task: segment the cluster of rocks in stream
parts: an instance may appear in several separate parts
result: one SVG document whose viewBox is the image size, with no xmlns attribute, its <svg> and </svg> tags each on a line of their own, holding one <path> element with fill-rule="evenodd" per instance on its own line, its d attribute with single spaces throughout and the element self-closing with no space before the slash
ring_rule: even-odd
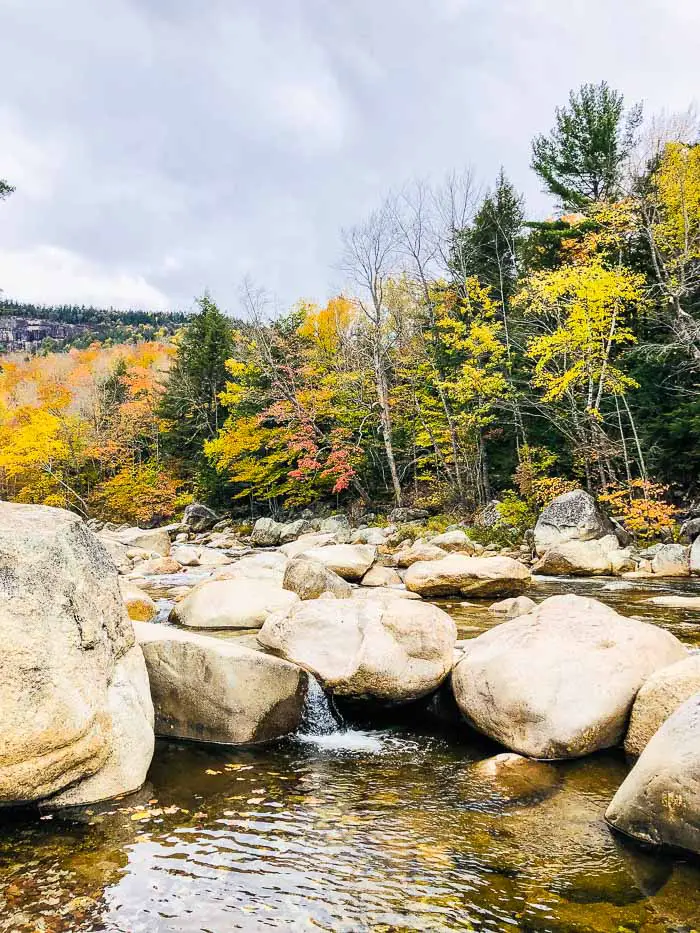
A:
<svg viewBox="0 0 700 933">
<path fill-rule="evenodd" d="M 60 509 L 0 503 L 0 625 L 5 649 L 0 659 L 0 805 L 36 803 L 51 807 L 89 803 L 134 791 L 144 782 L 157 736 L 238 746 L 271 741 L 294 733 L 301 724 L 309 675 L 332 695 L 372 708 L 429 703 L 447 689 L 463 723 L 509 750 L 481 765 L 484 778 L 503 783 L 545 767 L 528 761 L 575 758 L 619 745 L 638 760 L 611 803 L 606 818 L 618 830 L 643 841 L 700 851 L 700 661 L 674 635 L 654 625 L 622 616 L 596 599 L 560 594 L 537 603 L 527 595 L 534 574 L 617 574 L 630 577 L 700 574 L 700 537 L 688 546 L 670 544 L 638 551 L 583 490 L 558 497 L 541 515 L 534 530 L 533 547 L 498 548 L 479 544 L 459 525 L 435 535 L 415 533 L 426 513 L 396 509 L 390 525 L 352 528 L 345 515 L 283 523 L 263 517 L 245 537 L 204 505 L 189 505 L 182 522 L 162 528 L 144 529 L 89 522 Z M 491 608 L 499 624 L 473 639 L 458 642 L 456 625 L 446 611 L 427 600 L 441 597 L 498 600 Z M 153 624 L 160 609 L 153 586 L 176 574 L 168 623 Z"/>
</svg>

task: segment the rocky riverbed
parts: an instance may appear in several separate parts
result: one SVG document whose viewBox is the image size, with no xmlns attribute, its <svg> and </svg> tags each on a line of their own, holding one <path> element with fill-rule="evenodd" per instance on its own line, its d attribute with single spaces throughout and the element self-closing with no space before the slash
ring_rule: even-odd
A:
<svg viewBox="0 0 700 933">
<path fill-rule="evenodd" d="M 385 549 L 386 530 L 337 527 L 260 528 L 273 542 L 241 541 L 228 529 L 100 529 L 100 537 L 122 568 L 118 590 L 137 627 L 134 648 L 114 617 L 105 642 L 86 629 L 88 592 L 63 584 L 65 608 L 48 613 L 43 639 L 68 630 L 77 608 L 80 638 L 100 647 L 88 694 L 99 725 L 98 762 L 62 793 L 61 807 L 30 770 L 21 777 L 40 809 L 5 809 L 0 837 L 0 931 L 204 931 L 226 929 L 429 930 L 473 929 L 686 931 L 700 926 L 700 864 L 692 853 L 645 849 L 627 836 L 658 833 L 647 841 L 693 848 L 692 830 L 671 839 L 664 811 L 638 813 L 639 792 L 621 744 L 627 735 L 648 772 L 694 775 L 694 709 L 676 717 L 676 707 L 699 687 L 692 648 L 700 643 L 697 577 L 634 571 L 632 576 L 530 576 L 541 556 L 479 550 L 462 529 Z M 59 582 L 36 579 L 45 546 L 48 565 L 74 547 L 85 556 L 84 575 L 108 573 L 86 545 L 54 532 L 40 534 L 29 582 L 37 592 Z M 148 709 L 138 701 L 139 665 L 121 661 L 139 651 L 146 661 L 158 738 L 145 781 L 137 774 L 148 744 Z M 494 680 L 515 666 L 485 707 L 473 685 Z M 421 597 L 408 588 L 411 568 L 422 564 L 420 577 L 439 589 Z M 114 613 L 116 574 L 101 596 L 103 619 Z M 119 779 L 139 789 L 102 803 Z M 77 718 L 79 706 L 64 731 L 93 735 Z M 117 688 L 133 705 L 108 703 Z M 13 610 L 13 576 L 2 583 Z M 528 645 L 535 630 L 544 643 L 535 651 Z M 571 760 L 539 761 L 513 753 L 561 758 Z M 316 675 L 305 688 L 300 665 Z M 116 739 L 132 735 L 137 724 L 137 745 Z M 38 623 L 24 612 L 28 631 Z M 526 702 L 531 714 L 514 715 Z M 601 686 L 584 695 L 597 676 Z M 676 763 L 674 748 L 688 753 Z"/>
</svg>

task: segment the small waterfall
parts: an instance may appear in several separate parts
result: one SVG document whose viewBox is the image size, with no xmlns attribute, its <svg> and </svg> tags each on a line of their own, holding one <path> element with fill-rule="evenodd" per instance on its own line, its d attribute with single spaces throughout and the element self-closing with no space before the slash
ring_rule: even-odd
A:
<svg viewBox="0 0 700 933">
<path fill-rule="evenodd" d="M 348 727 L 334 707 L 332 701 L 325 693 L 318 680 L 309 672 L 308 677 L 308 686 L 302 724 L 296 735 L 298 741 L 311 745 L 327 753 L 337 754 L 374 753 L 380 752 L 383 747 L 383 740 L 374 735 Z"/>
<path fill-rule="evenodd" d="M 340 718 L 333 709 L 330 701 L 317 679 L 309 672 L 308 677 L 308 686 L 302 725 L 299 731 L 302 735 L 315 736 L 329 735 L 338 732 L 343 728 Z"/>
</svg>

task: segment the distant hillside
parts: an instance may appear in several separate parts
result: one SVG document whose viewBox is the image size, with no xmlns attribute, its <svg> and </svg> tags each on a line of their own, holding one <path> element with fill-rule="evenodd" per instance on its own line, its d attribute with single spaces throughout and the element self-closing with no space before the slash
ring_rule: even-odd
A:
<svg viewBox="0 0 700 933">
<path fill-rule="evenodd" d="M 174 334 L 191 316 L 182 312 L 153 312 L 138 310 L 120 310 L 68 305 L 46 306 L 3 300 L 0 304 L 0 352 L 23 351 L 33 353 L 51 352 L 72 347 L 84 348 L 95 342 L 108 345 L 138 341 L 162 339 Z"/>
</svg>

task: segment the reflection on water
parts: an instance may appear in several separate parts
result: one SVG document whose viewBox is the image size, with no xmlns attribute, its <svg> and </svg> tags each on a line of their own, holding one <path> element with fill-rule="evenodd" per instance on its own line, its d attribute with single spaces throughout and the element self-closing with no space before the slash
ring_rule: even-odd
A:
<svg viewBox="0 0 700 933">
<path fill-rule="evenodd" d="M 648 602 L 650 598 L 664 594 L 700 596 L 700 580 L 687 578 L 659 580 L 639 580 L 629 581 L 606 577 L 592 578 L 575 578 L 536 577 L 527 594 L 537 602 L 550 596 L 565 593 L 572 593 L 595 598 L 613 607 L 617 612 L 659 625 L 670 631 L 686 644 L 694 648 L 700 648 L 700 611 L 659 606 Z M 488 611 L 488 602 L 463 602 L 448 599 L 437 602 L 455 618 L 461 638 L 473 637 L 503 620 Z"/>
<path fill-rule="evenodd" d="M 159 742 L 147 786 L 136 795 L 103 806 L 61 815 L 4 814 L 0 845 L 0 930 L 14 933 L 104 931 L 124 933 L 249 930 L 415 931 L 432 930 L 619 931 L 654 933 L 700 929 L 700 862 L 648 854 L 610 833 L 602 814 L 628 769 L 620 753 L 607 753 L 576 762 L 536 765 L 525 781 L 497 777 L 477 762 L 500 751 L 464 728 L 452 730 L 416 720 L 391 727 L 307 734 L 267 748 L 233 750 Z M 650 588 L 604 588 L 609 581 L 562 581 L 538 583 L 534 598 L 573 589 L 605 600 L 627 614 L 655 620 L 695 645 L 697 630 L 681 612 L 645 604 Z M 452 605 L 464 634 L 495 624 L 487 610 Z M 688 582 L 663 589 L 691 592 Z"/>
</svg>

